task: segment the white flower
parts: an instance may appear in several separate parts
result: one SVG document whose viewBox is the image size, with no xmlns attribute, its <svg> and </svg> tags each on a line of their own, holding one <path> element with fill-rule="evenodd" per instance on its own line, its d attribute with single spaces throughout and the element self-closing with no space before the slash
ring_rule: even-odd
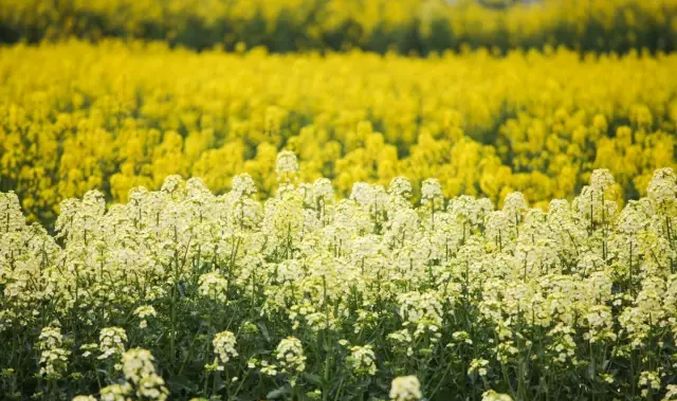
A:
<svg viewBox="0 0 677 401">
<path fill-rule="evenodd" d="M 374 376 L 377 370 L 375 362 L 376 358 L 372 348 L 369 344 L 364 346 L 354 346 L 349 349 L 351 353 L 348 357 L 348 362 L 351 369 L 354 374 L 359 376 L 362 375 L 367 375 Z"/>
<path fill-rule="evenodd" d="M 40 366 L 40 374 L 49 378 L 59 378 L 66 370 L 69 355 L 71 355 L 69 351 L 59 347 L 48 349 L 42 351 L 39 362 Z"/>
<path fill-rule="evenodd" d="M 153 374 L 155 373 L 154 358 L 151 353 L 147 350 L 139 348 L 133 348 L 123 353 L 122 358 L 124 377 L 134 383 L 138 383 L 142 377 Z"/>
<path fill-rule="evenodd" d="M 468 369 L 466 373 L 470 376 L 474 374 L 477 374 L 482 377 L 486 376 L 488 372 L 486 367 L 489 365 L 489 361 L 484 359 L 476 359 L 478 358 L 472 360 Z"/>
<path fill-rule="evenodd" d="M 107 359 L 113 356 L 120 356 L 125 350 L 125 345 L 127 338 L 125 330 L 119 327 L 108 327 L 101 329 L 99 337 L 99 347 L 101 354 L 97 359 Z"/>
<path fill-rule="evenodd" d="M 236 342 L 235 335 L 229 331 L 223 331 L 216 334 L 213 339 L 212 344 L 218 360 L 218 370 L 223 370 L 226 363 L 231 359 L 238 356 L 238 354 L 235 348 Z"/>
<path fill-rule="evenodd" d="M 388 188 L 388 192 L 392 195 L 398 196 L 408 200 L 411 196 L 412 192 L 412 186 L 410 182 L 407 178 L 400 176 L 396 176 L 398 177 L 393 178 L 390 183 Z"/>
<path fill-rule="evenodd" d="M 56 379 L 62 377 L 66 370 L 70 352 L 62 347 L 62 343 L 63 339 L 60 328 L 55 326 L 48 326 L 43 328 L 38 340 L 38 348 L 42 351 L 40 357 L 39 366 L 40 364 L 40 374 L 50 379 Z"/>
<path fill-rule="evenodd" d="M 662 168 L 655 171 L 651 180 L 648 186 L 647 191 L 649 198 L 659 204 L 663 204 L 665 202 L 677 202 L 677 177 L 674 172 L 673 169 L 668 167 L 669 168 Z"/>
<path fill-rule="evenodd" d="M 434 178 L 428 178 L 422 182 L 421 193 L 422 204 L 427 204 L 432 202 L 443 198 L 443 194 L 441 186 L 438 180 Z"/>
<path fill-rule="evenodd" d="M 392 381 L 389 396 L 392 401 L 416 401 L 421 400 L 422 396 L 419 379 L 415 376 L 411 375 L 409 376 L 401 376 L 396 378 Z"/>
<path fill-rule="evenodd" d="M 198 292 L 200 295 L 209 299 L 225 303 L 227 299 L 228 282 L 219 272 L 214 271 L 212 272 L 206 273 L 200 276 L 198 280 Z"/>
<path fill-rule="evenodd" d="M 100 392 L 101 401 L 128 401 L 129 399 L 128 395 L 130 395 L 132 391 L 132 387 L 128 382 L 123 384 L 112 384 L 102 388 Z"/>
<path fill-rule="evenodd" d="M 319 178 L 314 182 L 312 186 L 313 196 L 316 202 L 321 199 L 327 202 L 333 199 L 334 195 L 334 192 L 332 184 L 330 180 L 323 177 L 324 178 Z"/>
<path fill-rule="evenodd" d="M 442 326 L 443 320 L 442 316 L 443 310 L 442 306 L 436 294 L 429 291 L 424 293 L 416 292 L 409 292 L 398 295 L 399 309 L 399 315 L 404 321 L 404 325 L 411 325 L 415 327 L 414 336 L 417 337 L 421 335 L 425 332 L 431 332 L 436 336 Z"/>
<path fill-rule="evenodd" d="M 60 347 L 62 344 L 63 338 L 60 327 L 54 326 L 47 326 L 42 329 L 40 334 L 38 340 L 39 349 L 43 350 L 55 348 Z"/>
<path fill-rule="evenodd" d="M 171 175 L 166 177 L 161 187 L 161 191 L 171 195 L 180 196 L 185 187 L 185 183 L 182 177 L 178 175 Z"/>
<path fill-rule="evenodd" d="M 157 313 L 153 306 L 149 305 L 143 305 L 136 308 L 133 313 L 136 317 L 140 319 L 139 328 L 147 328 L 147 317 L 156 317 Z"/>
<path fill-rule="evenodd" d="M 465 331 L 457 331 L 451 334 L 454 341 L 458 342 L 462 342 L 470 345 L 473 343 L 471 339 L 469 334 Z"/>
<path fill-rule="evenodd" d="M 507 394 L 499 393 L 493 390 L 488 390 L 488 391 L 483 392 L 481 401 L 513 401 L 512 397 L 511 397 Z"/>
<path fill-rule="evenodd" d="M 667 390 L 665 395 L 662 401 L 677 401 L 677 385 L 673 384 L 669 384 L 666 388 Z"/>
<path fill-rule="evenodd" d="M 387 195 L 383 187 L 379 185 L 373 185 L 363 182 L 355 182 L 352 187 L 350 198 L 365 208 L 370 212 L 375 212 L 381 209 L 385 204 L 387 197 Z"/>
<path fill-rule="evenodd" d="M 592 171 L 590 181 L 590 186 L 594 189 L 598 191 L 605 191 L 609 187 L 615 183 L 614 177 L 608 169 L 596 169 Z"/>
<path fill-rule="evenodd" d="M 306 359 L 301 342 L 298 338 L 290 336 L 280 341 L 275 351 L 276 358 L 283 372 L 294 374 L 302 372 L 305 370 L 305 363 Z"/>
<path fill-rule="evenodd" d="M 521 192 L 512 192 L 507 195 L 504 201 L 503 208 L 502 210 L 510 216 L 520 216 L 528 209 L 528 204 L 524 196 Z"/>
<path fill-rule="evenodd" d="M 157 374 L 154 365 L 154 358 L 151 353 L 147 350 L 139 348 L 132 348 L 122 355 L 123 372 L 126 380 L 132 383 L 137 397 L 144 399 L 163 401 L 167 399 L 168 393 L 164 380 Z"/>
<path fill-rule="evenodd" d="M 231 192 L 238 197 L 248 196 L 253 195 L 256 191 L 256 186 L 252 178 L 249 174 L 246 173 L 237 175 L 232 178 Z"/>
<path fill-rule="evenodd" d="M 294 174 L 298 172 L 299 168 L 296 156 L 292 151 L 284 150 L 278 153 L 276 161 L 276 172 L 278 176 L 282 176 L 290 174 Z"/>
<path fill-rule="evenodd" d="M 25 227 L 25 218 L 22 213 L 19 200 L 16 194 L 12 191 L 5 193 L 0 193 L 0 233 L 7 233 L 20 230 Z"/>
<path fill-rule="evenodd" d="M 97 401 L 96 398 L 90 395 L 78 395 L 74 397 L 73 396 L 72 401 Z"/>
<path fill-rule="evenodd" d="M 639 387 L 642 388 L 641 392 L 643 397 L 646 397 L 650 391 L 655 392 L 661 390 L 661 379 L 659 371 L 641 371 L 638 383 Z"/>
</svg>

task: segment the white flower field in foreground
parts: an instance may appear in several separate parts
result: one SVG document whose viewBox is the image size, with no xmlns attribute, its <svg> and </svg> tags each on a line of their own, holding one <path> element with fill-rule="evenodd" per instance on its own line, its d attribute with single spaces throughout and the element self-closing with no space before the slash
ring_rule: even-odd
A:
<svg viewBox="0 0 677 401">
<path fill-rule="evenodd" d="M 675 173 L 670 169 L 656 170 L 646 198 L 628 201 L 623 208 L 613 200 L 614 179 L 606 170 L 597 170 L 575 200 L 552 200 L 547 211 L 530 208 L 520 192 L 509 195 L 499 210 L 488 200 L 463 196 L 445 200 L 436 179 L 425 180 L 418 196 L 405 178 L 396 178 L 388 188 L 357 182 L 349 198 L 337 199 L 329 179 L 299 184 L 295 157 L 282 153 L 278 167 L 279 188 L 274 196 L 259 202 L 252 179 L 245 174 L 234 178 L 231 192 L 214 196 L 200 180 L 168 176 L 161 190 L 133 189 L 126 204 L 108 205 L 98 190 L 62 203 L 54 236 L 37 224 L 27 225 L 14 193 L 0 193 L 0 316 L 1 366 L 0 384 L 7 394 L 22 394 L 30 384 L 40 396 L 53 399 L 150 400 L 205 398 L 236 400 L 281 399 L 296 400 L 453 400 L 676 399 L 677 267 L 675 224 L 677 210 Z"/>
</svg>

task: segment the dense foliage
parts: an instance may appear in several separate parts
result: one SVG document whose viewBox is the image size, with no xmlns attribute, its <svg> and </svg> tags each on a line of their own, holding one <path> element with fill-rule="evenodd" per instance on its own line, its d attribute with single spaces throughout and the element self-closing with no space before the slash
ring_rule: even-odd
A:
<svg viewBox="0 0 677 401">
<path fill-rule="evenodd" d="M 503 51 L 515 48 L 542 48 L 547 45 L 562 45 L 582 51 L 606 51 L 625 52 L 631 49 L 649 49 L 653 51 L 672 51 L 675 46 L 677 3 L 669 0 L 338 0 L 0 0 L 0 41 L 7 42 L 61 38 L 72 35 L 92 40 L 111 36 L 115 37 L 163 40 L 171 44 L 201 49 L 217 46 L 232 50 L 240 46 L 266 46 L 270 51 L 363 49 L 380 52 L 392 50 L 408 53 L 424 54 L 447 49 L 459 49 L 464 46 L 489 47 Z"/>
<path fill-rule="evenodd" d="M 250 175 L 237 175 L 230 192 L 214 196 L 201 180 L 169 176 L 158 192 L 138 187 L 130 192 L 128 202 L 107 207 L 101 192 L 88 191 L 83 198 L 63 201 L 53 237 L 38 224 L 27 225 L 15 193 L 0 193 L 0 344 L 0 382 L 6 399 L 83 400 L 158 400 L 200 397 L 234 400 L 284 399 L 289 400 L 461 400 L 675 400 L 677 315 L 676 178 L 672 168 L 657 169 L 648 185 L 647 196 L 620 206 L 616 201 L 614 180 L 608 170 L 596 170 L 574 201 L 553 200 L 546 211 L 529 207 L 522 193 L 510 193 L 500 210 L 490 200 L 464 196 L 447 199 L 437 179 L 423 180 L 420 202 L 411 203 L 412 184 L 399 176 L 386 187 L 355 182 L 349 197 L 336 196 L 328 178 L 299 184 L 297 159 L 287 151 L 277 157 L 275 194 L 262 203 L 253 198 L 256 188 Z"/>
<path fill-rule="evenodd" d="M 387 184 L 398 174 L 410 178 L 416 189 L 427 176 L 439 179 L 447 197 L 464 194 L 486 196 L 499 205 L 510 191 L 521 190 L 536 206 L 545 207 L 552 198 L 572 198 L 588 180 L 593 168 L 608 168 L 617 179 L 619 200 L 642 196 L 654 169 L 675 166 L 675 135 L 677 124 L 677 55 L 651 56 L 636 54 L 579 58 L 575 52 L 560 50 L 547 53 L 513 52 L 501 59 L 482 51 L 424 59 L 356 53 L 326 55 L 270 55 L 260 51 L 236 54 L 168 50 L 165 46 L 110 42 L 95 47 L 78 41 L 54 45 L 22 46 L 0 49 L 0 190 L 15 190 L 28 214 L 51 226 L 60 201 L 96 188 L 102 190 L 107 200 L 125 201 L 130 188 L 140 185 L 156 190 L 168 174 L 201 177 L 209 188 L 219 194 L 231 188 L 231 176 L 247 171 L 266 197 L 275 188 L 274 162 L 279 149 L 291 149 L 299 155 L 302 179 L 330 178 L 341 195 L 347 195 L 356 180 Z"/>
</svg>

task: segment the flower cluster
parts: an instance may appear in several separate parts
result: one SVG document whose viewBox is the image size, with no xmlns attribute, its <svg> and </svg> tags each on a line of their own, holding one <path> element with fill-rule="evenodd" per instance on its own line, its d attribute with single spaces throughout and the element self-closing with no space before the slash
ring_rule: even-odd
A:
<svg viewBox="0 0 677 401">
<path fill-rule="evenodd" d="M 400 376 L 393 379 L 389 394 L 391 401 L 417 401 L 422 399 L 422 395 L 420 387 L 420 382 L 416 376 Z"/>
<path fill-rule="evenodd" d="M 42 329 L 38 341 L 38 347 L 41 351 L 39 365 L 40 363 L 40 374 L 50 379 L 58 379 L 65 373 L 67 366 L 70 352 L 62 347 L 63 343 L 63 339 L 60 328 L 55 326 L 47 326 Z"/>
<path fill-rule="evenodd" d="M 482 401 L 513 401 L 513 398 L 507 394 L 499 393 L 493 390 L 488 390 L 482 394 Z"/>
<path fill-rule="evenodd" d="M 135 309 L 133 313 L 140 320 L 139 324 L 139 328 L 146 328 L 148 324 L 147 319 L 150 317 L 156 317 L 157 313 L 154 307 L 150 305 L 142 305 Z"/>
<path fill-rule="evenodd" d="M 227 298 L 228 282 L 224 277 L 217 272 L 211 272 L 201 275 L 199 278 L 199 286 L 198 290 L 201 296 L 220 302 L 226 302 Z"/>
<path fill-rule="evenodd" d="M 119 327 L 106 327 L 101 330 L 99 337 L 99 349 L 101 353 L 97 359 L 107 359 L 112 357 L 119 358 L 124 353 L 127 340 L 127 336 L 125 330 Z"/>
<path fill-rule="evenodd" d="M 134 348 L 127 351 L 122 355 L 123 371 L 127 383 L 131 385 L 133 393 L 140 399 L 163 401 L 167 399 L 168 395 L 168 391 L 165 385 L 163 378 L 157 374 L 154 365 L 154 358 L 151 353 L 147 350 L 139 348 Z"/>
<path fill-rule="evenodd" d="M 237 357 L 238 354 L 235 348 L 236 342 L 235 335 L 229 331 L 222 331 L 215 335 L 212 343 L 217 359 L 215 363 L 217 364 L 217 370 L 224 370 L 224 365 L 226 365 L 230 359 Z"/>
<path fill-rule="evenodd" d="M 374 376 L 377 370 L 375 353 L 370 345 L 363 346 L 352 346 L 350 349 L 350 355 L 347 359 L 351 369 L 354 374 L 359 376 L 362 375 L 367 375 Z"/>
<path fill-rule="evenodd" d="M 293 375 L 303 372 L 306 367 L 306 359 L 301 341 L 297 338 L 293 337 L 288 337 L 281 340 L 275 350 L 275 356 L 283 373 L 284 372 Z"/>
</svg>

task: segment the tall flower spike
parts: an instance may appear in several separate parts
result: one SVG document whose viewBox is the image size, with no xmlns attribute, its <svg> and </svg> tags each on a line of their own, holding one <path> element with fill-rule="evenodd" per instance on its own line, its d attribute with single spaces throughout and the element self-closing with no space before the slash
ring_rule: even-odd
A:
<svg viewBox="0 0 677 401">
<path fill-rule="evenodd" d="M 293 175 L 297 173 L 299 169 L 298 163 L 296 155 L 292 152 L 288 150 L 284 150 L 279 152 L 276 159 L 276 171 L 278 178 L 282 178 L 287 177 Z"/>
<path fill-rule="evenodd" d="M 169 392 L 162 377 L 157 374 L 154 364 L 155 360 L 152 354 L 148 350 L 140 348 L 134 348 L 125 352 L 122 356 L 123 372 L 127 381 L 132 383 L 137 397 L 143 399 L 162 401 L 166 400 Z"/>
<path fill-rule="evenodd" d="M 649 198 L 660 205 L 666 202 L 676 202 L 677 196 L 677 177 L 674 172 L 673 169 L 668 167 L 669 168 L 662 168 L 655 171 L 651 180 L 648 186 L 647 191 Z"/>
<path fill-rule="evenodd" d="M 398 177 L 393 178 L 390 183 L 388 188 L 388 192 L 392 195 L 399 196 L 405 199 L 410 199 L 412 192 L 412 186 L 410 182 L 407 178 L 400 176 L 396 176 Z"/>
<path fill-rule="evenodd" d="M 68 362 L 68 357 L 71 353 L 62 347 L 63 338 L 60 328 L 55 326 L 48 326 L 43 328 L 38 340 L 38 348 L 42 351 L 39 362 L 40 366 L 40 374 L 49 379 L 57 379 L 63 376 L 66 370 Z"/>
<path fill-rule="evenodd" d="M 591 174 L 590 183 L 591 187 L 596 190 L 601 191 L 605 191 L 609 187 L 615 183 L 614 177 L 608 169 L 595 169 Z"/>
<path fill-rule="evenodd" d="M 298 338 L 291 336 L 281 340 L 276 349 L 276 358 L 280 366 L 284 372 L 291 374 L 302 373 L 305 369 L 305 363 L 306 359 L 301 342 Z"/>
<path fill-rule="evenodd" d="M 367 375 L 371 376 L 375 375 L 377 370 L 375 362 L 376 358 L 373 349 L 369 344 L 364 346 L 354 346 L 349 349 L 351 353 L 348 357 L 348 362 L 352 372 L 358 376 L 362 376 Z"/>
<path fill-rule="evenodd" d="M 231 331 L 222 331 L 215 335 L 212 343 L 217 359 L 216 363 L 217 365 L 217 370 L 222 371 L 230 359 L 238 356 L 238 353 L 235 348 L 236 342 L 236 337 Z"/>
<path fill-rule="evenodd" d="M 434 178 L 429 178 L 423 181 L 421 190 L 422 202 L 423 204 L 427 204 L 443 198 L 443 194 L 441 186 L 438 180 Z"/>
<path fill-rule="evenodd" d="M 0 193 L 0 234 L 19 230 L 25 226 L 25 218 L 22 213 L 18 197 L 15 193 L 11 191 L 7 193 Z"/>
<path fill-rule="evenodd" d="M 108 327 L 101 330 L 99 338 L 99 347 L 101 354 L 97 359 L 107 359 L 113 356 L 120 356 L 125 350 L 125 344 L 127 341 L 127 336 L 125 330 L 119 327 Z"/>
<path fill-rule="evenodd" d="M 198 280 L 198 291 L 201 296 L 217 301 L 225 303 L 227 299 L 228 282 L 217 270 L 212 272 L 206 273 L 200 276 Z"/>
<path fill-rule="evenodd" d="M 248 196 L 252 195 L 256 193 L 256 186 L 251 176 L 247 173 L 243 173 L 235 176 L 232 180 L 231 189 L 231 193 L 238 197 Z"/>
<path fill-rule="evenodd" d="M 166 177 L 161 187 L 161 191 L 171 195 L 174 197 L 182 197 L 185 189 L 185 183 L 182 177 L 178 175 L 171 175 Z"/>
<path fill-rule="evenodd" d="M 334 190 L 331 182 L 329 179 L 322 177 L 324 178 L 319 178 L 313 183 L 312 187 L 313 195 L 316 201 L 321 199 L 325 202 L 331 201 L 334 196 Z"/>
</svg>

